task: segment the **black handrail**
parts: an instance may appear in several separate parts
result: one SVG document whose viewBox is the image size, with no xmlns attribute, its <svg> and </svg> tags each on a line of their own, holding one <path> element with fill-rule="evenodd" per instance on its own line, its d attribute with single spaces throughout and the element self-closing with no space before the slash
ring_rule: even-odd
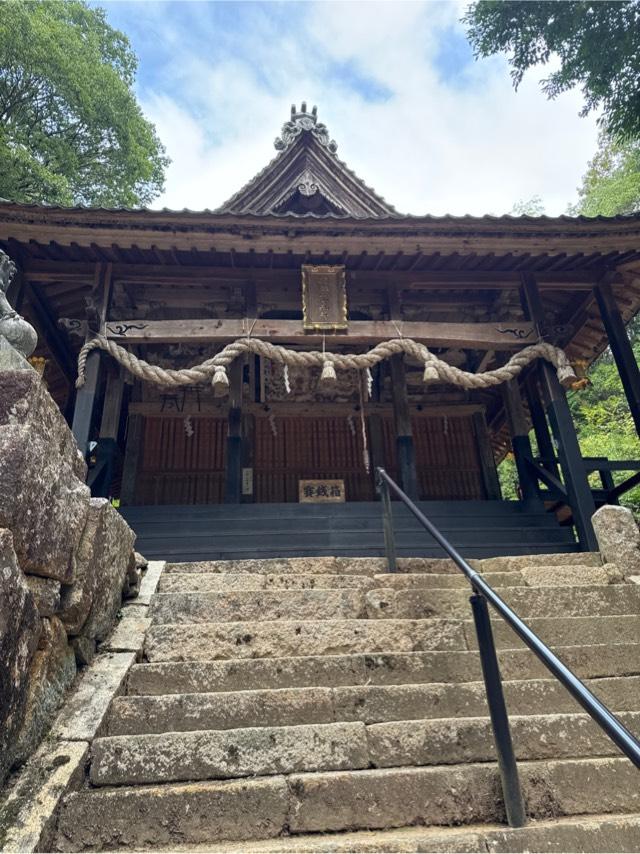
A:
<svg viewBox="0 0 640 854">
<path fill-rule="evenodd" d="M 518 825 L 518 805 L 510 804 L 517 817 L 511 821 L 508 789 L 514 791 L 513 768 L 503 768 L 503 762 L 509 763 L 511 747 L 507 720 L 497 720 L 504 728 L 506 722 L 506 732 L 497 730 L 492 707 L 496 700 L 491 694 L 497 692 L 497 705 L 504 702 L 499 672 L 488 674 L 485 667 L 485 658 L 491 659 L 495 655 L 492 635 L 481 637 L 482 630 L 486 633 L 486 629 L 478 619 L 478 603 L 473 601 L 477 597 L 490 603 L 495 610 L 570 693 L 615 744 L 636 766 L 640 769 L 640 742 L 620 721 L 513 611 L 479 573 L 475 571 L 406 494 L 382 468 L 377 468 L 377 480 L 384 499 L 389 489 L 404 503 L 413 515 L 440 545 L 471 583 L 473 590 L 472 602 L 483 667 L 483 672 L 500 765 L 507 812 L 510 824 Z M 385 523 L 385 543 L 388 553 L 391 546 L 395 564 L 395 545 L 386 538 L 393 537 L 393 523 L 389 518 Z M 383 501 L 383 506 L 391 514 L 390 501 Z M 519 793 L 516 771 L 515 786 Z M 501 755 L 506 746 L 506 756 Z"/>
</svg>

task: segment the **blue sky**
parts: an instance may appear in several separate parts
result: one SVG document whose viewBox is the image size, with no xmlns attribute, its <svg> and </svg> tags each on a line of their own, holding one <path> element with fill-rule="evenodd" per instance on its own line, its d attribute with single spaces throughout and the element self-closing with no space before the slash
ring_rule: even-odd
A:
<svg viewBox="0 0 640 854">
<path fill-rule="evenodd" d="M 405 213 L 508 213 L 517 200 L 540 196 L 549 214 L 561 214 L 576 197 L 576 188 L 596 145 L 595 119 L 579 117 L 580 95 L 575 91 L 549 103 L 538 88 L 540 74 L 530 73 L 517 93 L 512 90 L 507 63 L 502 57 L 475 62 L 460 21 L 465 5 L 457 2 L 277 2 L 103 2 L 110 23 L 127 33 L 140 60 L 136 89 L 144 111 L 155 124 L 172 160 L 164 195 L 153 205 L 197 209 L 218 206 L 274 156 L 273 142 L 293 103 L 318 104 L 319 115 L 338 144 L 338 154 L 369 184 Z"/>
</svg>

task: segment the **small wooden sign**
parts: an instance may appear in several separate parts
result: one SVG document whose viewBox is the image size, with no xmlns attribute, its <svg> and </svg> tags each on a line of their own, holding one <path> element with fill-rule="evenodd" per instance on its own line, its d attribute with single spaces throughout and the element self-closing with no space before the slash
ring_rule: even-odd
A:
<svg viewBox="0 0 640 854">
<path fill-rule="evenodd" d="M 346 278 L 344 266 L 324 266 L 302 265 L 302 274 L 303 327 L 305 331 L 331 331 L 346 330 L 348 326 L 346 288 Z"/>
<path fill-rule="evenodd" d="M 341 503 L 345 503 L 345 493 L 344 480 L 299 480 L 299 503 L 322 503 L 326 502 Z"/>
</svg>

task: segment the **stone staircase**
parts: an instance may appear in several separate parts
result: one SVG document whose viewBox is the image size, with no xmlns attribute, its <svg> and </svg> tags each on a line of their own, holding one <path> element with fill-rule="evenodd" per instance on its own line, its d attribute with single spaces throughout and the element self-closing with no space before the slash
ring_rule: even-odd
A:
<svg viewBox="0 0 640 854">
<path fill-rule="evenodd" d="M 640 851 L 640 790 L 638 773 L 498 617 L 493 622 L 530 824 L 520 830 L 507 829 L 465 578 L 446 559 L 403 559 L 400 573 L 387 575 L 380 559 L 327 557 L 171 564 L 166 567 L 151 606 L 143 660 L 130 669 L 125 693 L 113 700 L 103 733 L 93 741 L 86 781 L 65 797 L 58 815 L 56 850 L 356 851 Z M 633 731 L 640 731 L 640 586 L 624 582 L 615 565 L 601 565 L 598 554 L 564 554 L 492 558 L 474 563 L 499 593 Z"/>
</svg>

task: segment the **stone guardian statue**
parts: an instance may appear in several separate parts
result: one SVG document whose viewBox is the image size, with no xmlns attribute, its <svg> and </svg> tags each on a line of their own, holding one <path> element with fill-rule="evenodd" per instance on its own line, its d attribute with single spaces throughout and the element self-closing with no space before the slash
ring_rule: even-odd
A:
<svg viewBox="0 0 640 854">
<path fill-rule="evenodd" d="M 35 350 L 37 343 L 37 334 L 33 326 L 18 314 L 10 305 L 6 295 L 10 283 L 16 272 L 15 263 L 0 249 L 0 369 L 32 369 L 26 360 Z"/>
</svg>

